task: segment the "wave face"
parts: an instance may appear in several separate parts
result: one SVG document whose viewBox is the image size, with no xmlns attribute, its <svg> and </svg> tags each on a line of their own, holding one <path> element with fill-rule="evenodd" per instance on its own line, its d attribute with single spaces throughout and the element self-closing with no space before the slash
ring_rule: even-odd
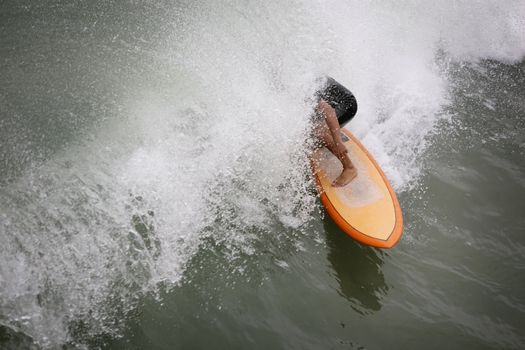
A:
<svg viewBox="0 0 525 350">
<path fill-rule="evenodd" d="M 156 294 L 162 286 L 177 286 L 188 263 L 207 238 L 224 245 L 230 254 L 254 254 L 254 244 L 276 235 L 293 232 L 296 239 L 306 232 L 317 204 L 307 164 L 305 138 L 311 106 L 309 98 L 316 89 L 317 77 L 328 74 L 349 87 L 358 98 L 360 110 L 350 127 L 372 151 L 400 194 L 416 187 L 425 163 L 425 152 L 438 122 L 446 119 L 451 80 L 449 65 L 489 58 L 509 63 L 520 61 L 525 54 L 525 4 L 521 1 L 458 1 L 426 3 L 330 1 L 200 2 L 91 2 L 87 4 L 53 1 L 40 5 L 11 1 L 0 4 L 1 53 L 0 123 L 1 127 L 0 178 L 0 326 L 28 337 L 42 348 L 55 348 L 100 334 L 118 335 L 124 320 L 146 293 Z"/>
</svg>

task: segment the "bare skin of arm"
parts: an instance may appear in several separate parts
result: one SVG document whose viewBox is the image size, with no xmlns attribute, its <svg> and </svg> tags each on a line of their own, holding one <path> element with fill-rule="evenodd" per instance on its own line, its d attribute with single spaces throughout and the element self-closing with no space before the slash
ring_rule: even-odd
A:
<svg viewBox="0 0 525 350">
<path fill-rule="evenodd" d="M 346 185 L 357 176 L 357 171 L 349 157 L 347 149 L 342 140 L 340 132 L 340 126 L 334 109 L 324 100 L 320 100 L 317 108 L 319 112 L 321 112 L 324 117 L 325 123 L 322 123 L 315 131 L 316 135 L 324 146 L 340 160 L 343 166 L 343 170 L 339 177 L 331 184 L 335 187 L 341 187 Z"/>
</svg>

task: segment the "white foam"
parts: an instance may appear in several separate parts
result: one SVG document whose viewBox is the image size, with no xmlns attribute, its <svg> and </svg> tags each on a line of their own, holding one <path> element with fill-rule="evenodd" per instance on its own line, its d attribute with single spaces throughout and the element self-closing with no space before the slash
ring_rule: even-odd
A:
<svg viewBox="0 0 525 350">
<path fill-rule="evenodd" d="M 408 188 L 418 177 L 428 136 L 440 118 L 441 106 L 447 103 L 447 82 L 435 60 L 437 51 L 449 59 L 471 59 L 490 57 L 512 61 L 524 56 L 524 1 L 372 2 L 333 0 L 313 2 L 256 1 L 247 6 L 244 1 L 196 2 L 180 8 L 176 5 L 158 20 L 173 30 L 149 46 L 146 67 L 153 66 L 158 81 L 150 85 L 138 78 L 136 85 L 121 87 L 130 98 L 114 101 L 119 111 L 90 137 L 67 149 L 42 166 L 29 170 L 16 182 L 1 189 L 0 240 L 3 244 L 0 266 L 0 314 L 44 346 L 58 346 L 69 340 L 68 328 L 72 320 L 82 319 L 90 333 L 119 332 L 107 300 L 119 300 L 125 310 L 132 309 L 138 292 L 155 291 L 160 280 L 175 286 L 205 236 L 253 254 L 252 244 L 261 234 L 276 235 L 275 226 L 298 230 L 310 219 L 316 200 L 308 180 L 308 163 L 304 153 L 303 133 L 312 106 L 305 102 L 315 89 L 315 78 L 327 73 L 354 91 L 359 103 L 358 115 L 350 126 L 376 158 L 399 192 Z M 138 231 L 137 222 L 155 227 L 144 237 Z M 355 182 L 356 191 L 369 186 L 365 183 Z M 117 76 L 121 67 L 113 66 L 110 70 Z"/>
</svg>

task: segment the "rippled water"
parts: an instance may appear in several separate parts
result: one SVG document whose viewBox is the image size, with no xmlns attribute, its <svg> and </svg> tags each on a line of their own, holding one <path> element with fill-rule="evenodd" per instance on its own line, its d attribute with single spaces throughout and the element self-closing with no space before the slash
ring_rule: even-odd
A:
<svg viewBox="0 0 525 350">
<path fill-rule="evenodd" d="M 525 347 L 525 237 L 525 148 L 525 7 L 521 1 L 445 2 L 430 4 L 388 2 L 370 3 L 334 0 L 278 2 L 151 2 L 5 1 L 0 4 L 0 328 L 0 348 L 15 349 L 101 348 L 108 349 L 239 348 L 390 348 L 519 349 Z M 396 247 L 387 251 L 362 246 L 344 235 L 322 212 L 307 166 L 305 134 L 316 78 L 327 73 L 350 87 L 359 100 L 359 113 L 349 127 L 365 143 L 387 173 L 399 195 L 406 222 L 404 236 Z"/>
</svg>

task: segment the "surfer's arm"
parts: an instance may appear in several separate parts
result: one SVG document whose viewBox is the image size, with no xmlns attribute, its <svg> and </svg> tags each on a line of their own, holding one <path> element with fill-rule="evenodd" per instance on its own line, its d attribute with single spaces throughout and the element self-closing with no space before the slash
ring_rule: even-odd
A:
<svg viewBox="0 0 525 350">
<path fill-rule="evenodd" d="M 334 108 L 330 106 L 327 102 L 321 99 L 318 106 L 324 117 L 335 144 L 335 148 L 338 153 L 342 154 L 347 153 L 347 148 L 345 147 L 341 137 L 340 131 L 340 127 Z"/>
</svg>

